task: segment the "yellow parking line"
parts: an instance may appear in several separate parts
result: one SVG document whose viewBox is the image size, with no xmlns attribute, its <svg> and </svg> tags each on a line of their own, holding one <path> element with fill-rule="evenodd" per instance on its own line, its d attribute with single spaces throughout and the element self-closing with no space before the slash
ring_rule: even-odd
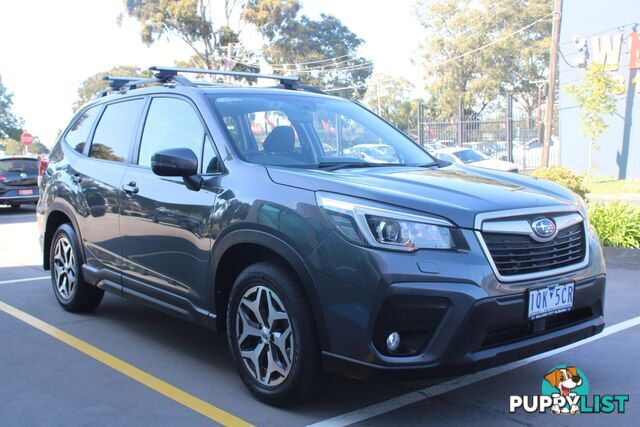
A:
<svg viewBox="0 0 640 427">
<path fill-rule="evenodd" d="M 12 306 L 0 301 L 0 310 L 16 318 L 87 355 L 121 373 L 165 396 L 210 419 L 225 426 L 253 426 L 246 421 L 208 403 L 136 367 L 96 347 Z"/>
</svg>

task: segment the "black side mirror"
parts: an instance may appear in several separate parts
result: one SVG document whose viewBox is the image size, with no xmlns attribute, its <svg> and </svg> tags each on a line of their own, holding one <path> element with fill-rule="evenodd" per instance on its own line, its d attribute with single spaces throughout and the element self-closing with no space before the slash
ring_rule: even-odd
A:
<svg viewBox="0 0 640 427">
<path fill-rule="evenodd" d="M 152 171 L 159 176 L 169 176 L 182 177 L 187 187 L 192 190 L 197 191 L 201 188 L 202 183 L 202 179 L 198 174 L 198 167 L 199 161 L 197 156 L 191 149 L 185 148 L 173 148 L 160 151 L 152 155 L 151 162 Z"/>
</svg>

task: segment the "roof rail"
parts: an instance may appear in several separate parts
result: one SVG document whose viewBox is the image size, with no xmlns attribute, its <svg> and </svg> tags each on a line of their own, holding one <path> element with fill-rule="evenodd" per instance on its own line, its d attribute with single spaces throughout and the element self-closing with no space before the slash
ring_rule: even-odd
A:
<svg viewBox="0 0 640 427">
<path fill-rule="evenodd" d="M 106 96 L 110 91 L 125 92 L 130 89 L 134 89 L 141 85 L 153 83 L 171 83 L 183 86 L 223 86 L 219 83 L 193 81 L 177 73 L 185 73 L 219 75 L 246 78 L 260 78 L 276 80 L 280 83 L 273 88 L 280 88 L 326 94 L 323 90 L 314 86 L 300 84 L 298 77 L 283 76 L 245 72 L 239 72 L 220 70 L 215 70 L 188 68 L 153 66 L 148 69 L 155 72 L 154 77 L 136 77 L 106 76 L 102 79 L 109 82 L 108 87 L 99 93 L 98 97 Z"/>
<path fill-rule="evenodd" d="M 178 75 L 176 73 L 185 73 L 206 74 L 228 76 L 243 78 L 259 78 L 277 80 L 285 89 L 295 89 L 298 84 L 299 80 L 297 77 L 284 76 L 263 74 L 246 72 L 240 72 L 220 70 L 170 67 L 153 66 L 148 69 L 157 72 L 156 77 L 160 79 L 171 79 Z"/>
<path fill-rule="evenodd" d="M 102 97 L 107 95 L 111 91 L 121 91 L 131 89 L 135 89 L 139 85 L 153 83 L 158 83 L 163 81 L 157 78 L 130 77 L 114 76 L 106 76 L 102 79 L 109 82 L 108 87 L 101 91 L 98 97 Z"/>
</svg>

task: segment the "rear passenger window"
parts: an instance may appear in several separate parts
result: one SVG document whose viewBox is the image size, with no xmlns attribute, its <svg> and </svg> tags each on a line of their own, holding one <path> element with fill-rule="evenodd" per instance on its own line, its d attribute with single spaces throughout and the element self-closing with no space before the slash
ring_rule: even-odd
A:
<svg viewBox="0 0 640 427">
<path fill-rule="evenodd" d="M 96 106 L 88 109 L 79 117 L 65 136 L 65 140 L 69 146 L 75 149 L 78 153 L 83 153 L 87 141 L 92 127 L 96 119 L 100 108 Z"/>
<path fill-rule="evenodd" d="M 138 164 L 147 167 L 151 167 L 151 156 L 159 151 L 171 148 L 189 148 L 201 159 L 205 133 L 204 129 L 196 112 L 190 104 L 182 100 L 174 98 L 163 98 L 159 97 L 152 100 L 145 124 L 140 148 Z"/>
<path fill-rule="evenodd" d="M 140 114 L 144 104 L 144 99 L 138 99 L 136 100 L 126 101 L 113 104 L 107 106 L 97 126 L 90 149 L 89 156 L 93 158 L 124 163 L 127 159 Z"/>
</svg>

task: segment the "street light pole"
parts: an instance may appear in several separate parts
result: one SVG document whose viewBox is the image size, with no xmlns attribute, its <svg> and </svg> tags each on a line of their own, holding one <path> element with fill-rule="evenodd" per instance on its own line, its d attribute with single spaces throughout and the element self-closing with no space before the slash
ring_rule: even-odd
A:
<svg viewBox="0 0 640 427">
<path fill-rule="evenodd" d="M 546 104 L 545 117 L 545 135 L 542 150 L 541 167 L 549 167 L 549 149 L 552 130 L 553 110 L 553 106 L 555 98 L 556 86 L 556 81 L 558 58 L 558 51 L 561 17 L 563 0 L 554 0 L 553 20 L 552 29 L 552 39 L 550 55 L 550 63 L 549 80 Z"/>
</svg>

